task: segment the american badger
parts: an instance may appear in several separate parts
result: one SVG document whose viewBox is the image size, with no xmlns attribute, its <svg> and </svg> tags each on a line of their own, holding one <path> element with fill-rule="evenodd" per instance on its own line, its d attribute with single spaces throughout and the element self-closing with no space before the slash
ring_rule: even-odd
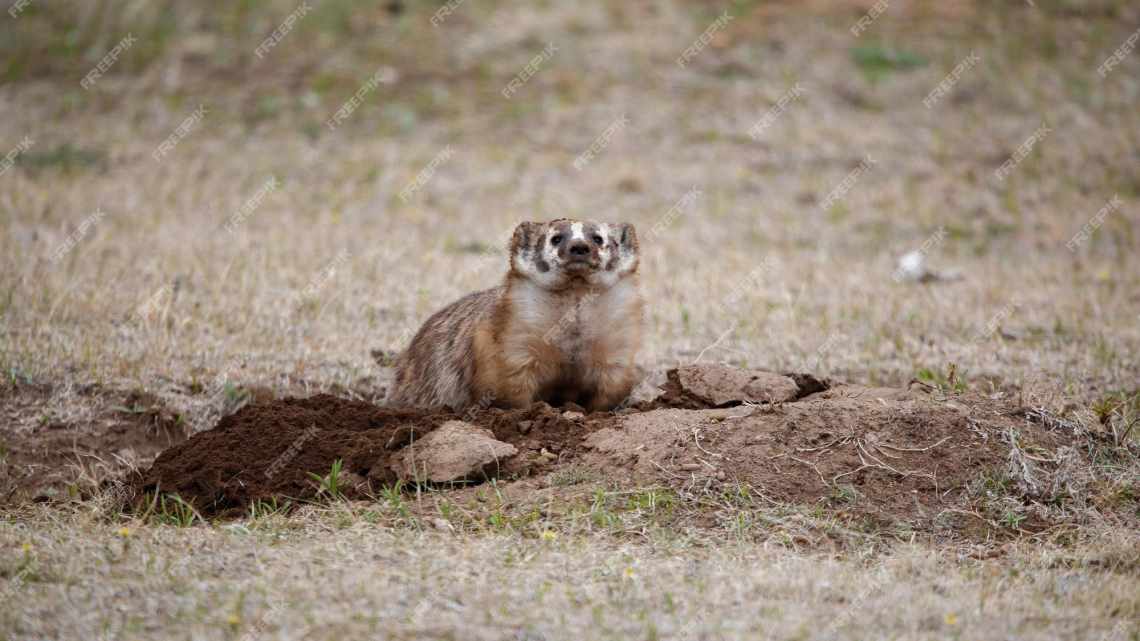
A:
<svg viewBox="0 0 1140 641">
<path fill-rule="evenodd" d="M 555 405 L 572 401 L 592 411 L 610 409 L 628 396 L 638 376 L 635 362 L 644 323 L 644 304 L 638 285 L 639 246 L 633 225 L 559 219 L 545 223 L 525 222 L 518 225 L 511 238 L 509 269 L 501 286 L 467 295 L 430 316 L 397 360 L 394 386 L 388 398 L 389 404 L 460 409 L 477 404 L 521 408 L 540 400 Z"/>
</svg>

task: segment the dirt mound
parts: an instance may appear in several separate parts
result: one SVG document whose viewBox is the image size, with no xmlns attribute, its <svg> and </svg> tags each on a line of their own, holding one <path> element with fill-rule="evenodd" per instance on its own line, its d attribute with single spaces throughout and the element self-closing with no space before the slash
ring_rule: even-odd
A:
<svg viewBox="0 0 1140 641">
<path fill-rule="evenodd" d="M 314 497 L 316 488 L 309 474 L 327 475 L 334 461 L 340 458 L 351 482 L 353 475 L 366 475 L 375 468 L 380 474 L 392 452 L 404 446 L 418 435 L 425 435 L 450 416 L 382 407 L 323 394 L 308 398 L 295 398 L 251 404 L 222 419 L 215 428 L 195 435 L 186 442 L 162 453 L 150 468 L 135 480 L 135 487 L 145 492 L 159 491 L 176 494 L 207 514 L 225 514 L 243 510 L 254 501 L 278 497 Z M 395 473 L 376 481 L 396 481 Z"/>
<path fill-rule="evenodd" d="M 1058 440 L 1057 436 L 1019 419 L 1010 409 L 978 395 L 939 399 L 923 391 L 828 385 L 808 376 L 785 376 L 711 365 L 669 371 L 664 391 L 648 408 L 590 414 L 538 404 L 524 410 L 481 409 L 464 414 L 385 407 L 328 395 L 254 403 L 223 419 L 216 427 L 164 452 L 133 484 L 136 494 L 174 492 L 208 515 L 238 514 L 256 500 L 278 497 L 313 499 L 336 460 L 343 461 L 337 490 L 349 498 L 365 498 L 398 481 L 443 484 L 444 488 L 494 475 L 504 480 L 543 475 L 572 467 L 587 469 L 608 483 L 714 487 L 745 485 L 774 502 L 812 503 L 823 500 L 892 522 L 931 518 L 983 474 L 1006 465 L 1009 447 L 1001 441 L 1002 432 L 1016 426 L 1030 440 Z"/>
<path fill-rule="evenodd" d="M 453 466 L 465 448 L 486 448 L 496 442 L 508 444 L 509 450 L 491 449 L 496 464 L 491 472 L 503 476 L 525 475 L 577 449 L 588 432 L 610 426 L 614 419 L 609 415 L 596 415 L 587 421 L 581 413 L 563 412 L 541 403 L 525 410 L 484 409 L 461 416 L 449 412 L 385 407 L 324 394 L 315 396 L 254 403 L 221 420 L 215 428 L 201 433 L 158 456 L 152 467 L 133 480 L 136 494 L 159 492 L 176 494 L 207 515 L 239 514 L 255 501 L 277 497 L 308 499 L 317 495 L 319 484 L 312 475 L 327 476 L 336 460 L 341 460 L 340 491 L 346 498 L 360 498 L 398 481 L 421 478 L 414 468 L 423 464 L 432 433 L 442 425 L 462 420 L 486 431 L 490 436 L 452 434 L 435 445 L 449 449 L 433 458 Z M 467 474 L 455 474 L 453 479 L 427 478 L 431 481 L 458 480 Z M 507 451 L 513 452 L 506 460 L 498 460 Z M 408 449 L 419 448 L 413 459 Z M 475 466 L 482 470 L 490 460 Z"/>
<path fill-rule="evenodd" d="M 901 390 L 883 390 L 888 394 L 875 394 L 876 390 L 847 387 L 800 401 L 769 406 L 706 410 L 663 409 L 627 416 L 619 427 L 597 431 L 585 442 L 591 450 L 586 460 L 593 468 L 619 471 L 634 481 L 663 476 L 673 481 L 692 484 L 707 481 L 747 485 L 777 502 L 811 503 L 823 498 L 851 504 L 862 504 L 894 517 L 938 505 L 945 493 L 961 490 L 983 471 L 1003 466 L 1007 450 L 993 434 L 970 429 L 970 411 Z"/>
</svg>

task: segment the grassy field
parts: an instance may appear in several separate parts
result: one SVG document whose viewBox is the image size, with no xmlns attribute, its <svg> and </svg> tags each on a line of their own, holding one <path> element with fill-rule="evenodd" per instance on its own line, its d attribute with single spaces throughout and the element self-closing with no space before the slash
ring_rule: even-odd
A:
<svg viewBox="0 0 1140 641">
<path fill-rule="evenodd" d="M 517 222 L 565 216 L 634 222 L 639 230 L 650 327 L 643 362 L 651 371 L 699 359 L 897 387 L 912 381 L 1017 399 L 1020 405 L 1115 434 L 1119 458 L 1105 464 L 1123 520 L 1097 502 L 1061 531 L 970 546 L 849 533 L 811 510 L 771 508 L 745 532 L 658 520 L 653 505 L 633 504 L 600 525 L 545 515 L 523 528 L 488 508 L 457 528 L 423 515 L 420 496 L 323 506 L 214 524 L 123 516 L 107 491 L 81 499 L 0 507 L 0 639 L 731 639 L 1140 639 L 1140 559 L 1138 466 L 1140 395 L 1140 178 L 1139 55 L 1129 48 L 1140 14 L 1129 2 L 932 3 L 785 2 L 355 3 L 50 3 L 34 1 L 0 19 L 0 372 L 0 470 L 10 443 L 49 425 L 90 425 L 123 394 L 162 407 L 190 431 L 203 430 L 249 398 L 325 391 L 379 401 L 390 375 L 375 359 L 400 348 L 433 309 L 502 277 L 505 240 Z M 90 489 L 121 468 L 147 463 L 113 451 L 74 473 Z M 918 282 L 896 276 L 899 257 L 918 250 L 930 275 Z"/>
</svg>

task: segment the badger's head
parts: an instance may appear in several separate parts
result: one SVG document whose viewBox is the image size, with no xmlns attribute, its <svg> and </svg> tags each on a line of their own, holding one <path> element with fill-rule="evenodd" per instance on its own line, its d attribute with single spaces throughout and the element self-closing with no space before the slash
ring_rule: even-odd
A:
<svg viewBox="0 0 1140 641">
<path fill-rule="evenodd" d="M 582 284 L 594 287 L 609 288 L 623 278 L 636 272 L 639 260 L 639 248 L 634 225 L 627 223 L 607 223 L 566 219 L 558 219 L 548 222 L 522 222 L 515 228 L 510 247 L 511 272 L 535 283 L 544 289 L 557 290 Z"/>
</svg>

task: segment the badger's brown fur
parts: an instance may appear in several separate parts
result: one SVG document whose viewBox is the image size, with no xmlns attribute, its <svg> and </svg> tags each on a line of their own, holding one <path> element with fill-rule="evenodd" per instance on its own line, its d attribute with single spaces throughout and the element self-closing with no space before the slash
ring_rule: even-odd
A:
<svg viewBox="0 0 1140 641">
<path fill-rule="evenodd" d="M 468 295 L 430 316 L 397 361 L 394 385 L 389 404 L 462 409 L 474 404 L 521 408 L 539 400 L 555 404 L 572 401 L 590 410 L 610 409 L 626 398 L 638 378 L 635 362 L 644 323 L 644 304 L 637 282 L 639 247 L 633 225 L 559 219 L 545 223 L 524 222 L 515 229 L 510 245 L 510 266 L 502 286 Z"/>
</svg>

